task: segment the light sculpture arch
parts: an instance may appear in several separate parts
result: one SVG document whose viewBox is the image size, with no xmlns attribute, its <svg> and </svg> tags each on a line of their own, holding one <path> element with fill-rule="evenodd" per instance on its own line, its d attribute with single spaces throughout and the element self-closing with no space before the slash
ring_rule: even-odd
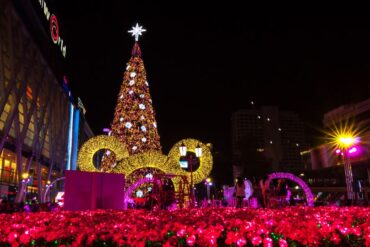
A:
<svg viewBox="0 0 370 247">
<path fill-rule="evenodd" d="M 314 206 L 314 197 L 312 192 L 308 185 L 300 178 L 296 176 L 291 173 L 283 172 L 278 172 L 270 174 L 269 174 L 267 179 L 265 183 L 267 187 L 273 179 L 287 179 L 292 181 L 296 183 L 301 187 L 304 192 L 306 196 L 307 204 L 309 206 Z"/>
</svg>

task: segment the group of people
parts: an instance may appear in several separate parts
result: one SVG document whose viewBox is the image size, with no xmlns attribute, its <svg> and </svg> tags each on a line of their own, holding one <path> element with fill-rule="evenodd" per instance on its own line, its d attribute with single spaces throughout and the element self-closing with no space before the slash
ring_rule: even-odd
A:
<svg viewBox="0 0 370 247">
<path fill-rule="evenodd" d="M 285 206 L 291 204 L 291 192 L 289 189 L 287 182 L 283 179 L 279 179 L 277 185 L 270 188 L 269 184 L 268 184 L 261 178 L 258 183 L 254 183 L 253 189 L 254 187 L 253 197 L 255 197 L 259 206 L 264 208 L 267 207 Z M 244 199 L 246 196 L 245 191 L 246 189 L 244 181 L 241 177 L 238 177 L 235 185 L 235 189 L 234 196 L 236 199 L 236 208 L 242 208 Z"/>
<path fill-rule="evenodd" d="M 143 196 L 144 197 L 137 197 L 129 201 L 128 208 L 134 208 L 138 209 L 143 208 L 148 210 L 152 210 L 156 208 L 161 209 L 167 209 L 172 206 L 173 203 L 175 203 L 175 196 L 174 187 L 170 179 L 164 179 L 160 184 L 154 183 L 150 186 L 151 190 L 147 190 Z"/>
<path fill-rule="evenodd" d="M 243 201 L 246 195 L 245 194 L 245 185 L 244 180 L 240 177 L 238 177 L 235 186 L 235 190 L 234 195 L 236 198 L 236 208 L 242 208 L 243 206 Z"/>
<path fill-rule="evenodd" d="M 55 203 L 47 202 L 49 203 L 38 203 L 34 200 L 28 203 L 21 202 L 19 203 L 14 203 L 9 201 L 5 198 L 1 198 L 0 201 L 0 213 L 8 213 L 10 214 L 16 212 L 38 212 L 51 211 L 55 211 L 59 210 L 59 205 Z"/>
</svg>

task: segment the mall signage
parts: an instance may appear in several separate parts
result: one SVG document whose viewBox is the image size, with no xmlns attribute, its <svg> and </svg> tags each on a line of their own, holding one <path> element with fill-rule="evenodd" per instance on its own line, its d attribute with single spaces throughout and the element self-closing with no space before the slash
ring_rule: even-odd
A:
<svg viewBox="0 0 370 247">
<path fill-rule="evenodd" d="M 50 11 L 45 1 L 46 0 L 38 0 L 38 1 L 43 12 L 47 21 L 50 23 L 50 30 L 51 38 L 53 43 L 58 46 L 64 58 L 65 56 L 66 58 L 66 44 L 65 46 L 64 41 L 62 38 L 59 33 L 60 32 L 59 27 L 57 16 L 50 12 Z"/>
</svg>

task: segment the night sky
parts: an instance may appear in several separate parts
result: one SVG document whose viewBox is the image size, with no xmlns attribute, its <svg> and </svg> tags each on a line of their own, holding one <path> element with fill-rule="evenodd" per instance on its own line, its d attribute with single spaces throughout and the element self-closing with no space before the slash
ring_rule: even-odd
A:
<svg viewBox="0 0 370 247">
<path fill-rule="evenodd" d="M 167 153 L 174 143 L 181 139 L 190 137 L 214 144 L 214 151 L 229 160 L 231 151 L 231 115 L 234 110 L 251 107 L 250 101 L 254 101 L 257 107 L 261 105 L 277 105 L 283 110 L 296 111 L 306 124 L 309 141 L 314 143 L 316 136 L 315 129 L 321 129 L 323 113 L 340 105 L 365 99 L 369 96 L 370 46 L 369 19 L 365 17 L 341 16 L 259 16 L 239 15 L 229 16 L 231 12 L 211 15 L 188 16 L 175 13 L 171 15 L 146 15 L 139 11 L 131 11 L 123 1 L 104 2 L 92 1 L 80 6 L 73 1 L 61 1 L 59 8 L 60 20 L 68 47 L 67 61 L 67 73 L 73 94 L 81 98 L 87 110 L 86 117 L 95 134 L 101 134 L 104 127 L 110 127 L 123 75 L 134 41 L 127 31 L 138 22 L 147 30 L 139 41 L 142 51 L 164 153 Z M 219 168 L 232 162 L 227 160 L 226 164 L 214 164 Z"/>
</svg>

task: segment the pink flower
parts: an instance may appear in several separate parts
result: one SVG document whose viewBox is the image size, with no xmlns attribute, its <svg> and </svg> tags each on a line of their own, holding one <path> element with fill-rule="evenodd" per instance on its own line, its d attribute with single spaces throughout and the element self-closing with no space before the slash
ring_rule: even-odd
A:
<svg viewBox="0 0 370 247">
<path fill-rule="evenodd" d="M 330 239 L 334 244 L 338 245 L 339 244 L 341 240 L 339 236 L 337 234 L 333 234 L 333 235 Z"/>
<path fill-rule="evenodd" d="M 287 247 L 288 245 L 286 241 L 287 240 L 285 240 L 281 238 L 279 240 L 279 247 Z"/>
<path fill-rule="evenodd" d="M 366 246 L 370 246 L 370 233 L 369 233 L 365 235 L 365 242 Z"/>
<path fill-rule="evenodd" d="M 248 222 L 250 221 L 246 222 L 245 221 L 244 230 L 247 231 L 251 230 L 253 225 L 252 222 Z"/>
<path fill-rule="evenodd" d="M 181 237 L 185 236 L 186 232 L 186 230 L 185 229 L 181 229 L 177 232 L 177 236 L 181 238 Z"/>
<path fill-rule="evenodd" d="M 225 244 L 230 245 L 231 245 L 236 241 L 236 237 L 235 232 L 230 231 L 228 232 L 227 233 L 225 243 Z"/>
<path fill-rule="evenodd" d="M 346 227 L 342 227 L 339 229 L 340 231 L 343 235 L 347 235 L 349 233 L 349 229 Z"/>
<path fill-rule="evenodd" d="M 196 239 L 194 235 L 192 235 L 188 237 L 186 241 L 187 245 L 192 246 L 195 244 Z"/>
<path fill-rule="evenodd" d="M 253 237 L 251 241 L 254 246 L 256 246 L 262 243 L 262 238 L 260 236 L 257 236 Z"/>
<path fill-rule="evenodd" d="M 242 237 L 238 239 L 237 240 L 236 242 L 237 246 L 242 246 L 246 245 L 247 242 L 245 238 L 244 237 Z"/>
<path fill-rule="evenodd" d="M 221 208 L 189 209 L 149 212 L 142 210 L 117 211 L 109 210 L 99 210 L 79 212 L 72 212 L 64 211 L 49 213 L 44 212 L 24 214 L 20 213 L 9 214 L 0 214 L 0 222 L 8 223 L 0 226 L 0 242 L 11 246 L 24 245 L 30 245 L 33 239 L 45 239 L 49 245 L 55 240 L 70 239 L 68 246 L 92 245 L 95 240 L 110 240 L 118 245 L 143 246 L 148 240 L 164 246 L 174 246 L 178 245 L 179 238 L 185 238 L 187 246 L 215 246 L 219 243 L 227 245 L 243 246 L 250 242 L 254 246 L 259 245 L 272 246 L 273 242 L 269 234 L 273 232 L 280 235 L 284 235 L 284 239 L 279 239 L 278 243 L 280 247 L 287 247 L 287 239 L 294 241 L 299 245 L 318 246 L 323 238 L 329 239 L 333 245 L 341 244 L 341 238 L 349 234 L 353 234 L 354 241 L 364 239 L 366 246 L 370 246 L 370 208 L 350 207 L 290 207 L 282 209 L 239 209 Z"/>
<path fill-rule="evenodd" d="M 271 238 L 267 237 L 263 240 L 264 247 L 272 247 L 273 246 L 273 242 Z"/>
<path fill-rule="evenodd" d="M 21 235 L 20 239 L 20 243 L 24 245 L 26 245 L 30 242 L 30 238 L 29 234 L 25 234 L 25 233 Z"/>
<path fill-rule="evenodd" d="M 9 243 L 12 243 L 17 241 L 17 238 L 20 236 L 15 232 L 11 232 L 8 236 L 7 240 L 8 240 Z"/>
</svg>

